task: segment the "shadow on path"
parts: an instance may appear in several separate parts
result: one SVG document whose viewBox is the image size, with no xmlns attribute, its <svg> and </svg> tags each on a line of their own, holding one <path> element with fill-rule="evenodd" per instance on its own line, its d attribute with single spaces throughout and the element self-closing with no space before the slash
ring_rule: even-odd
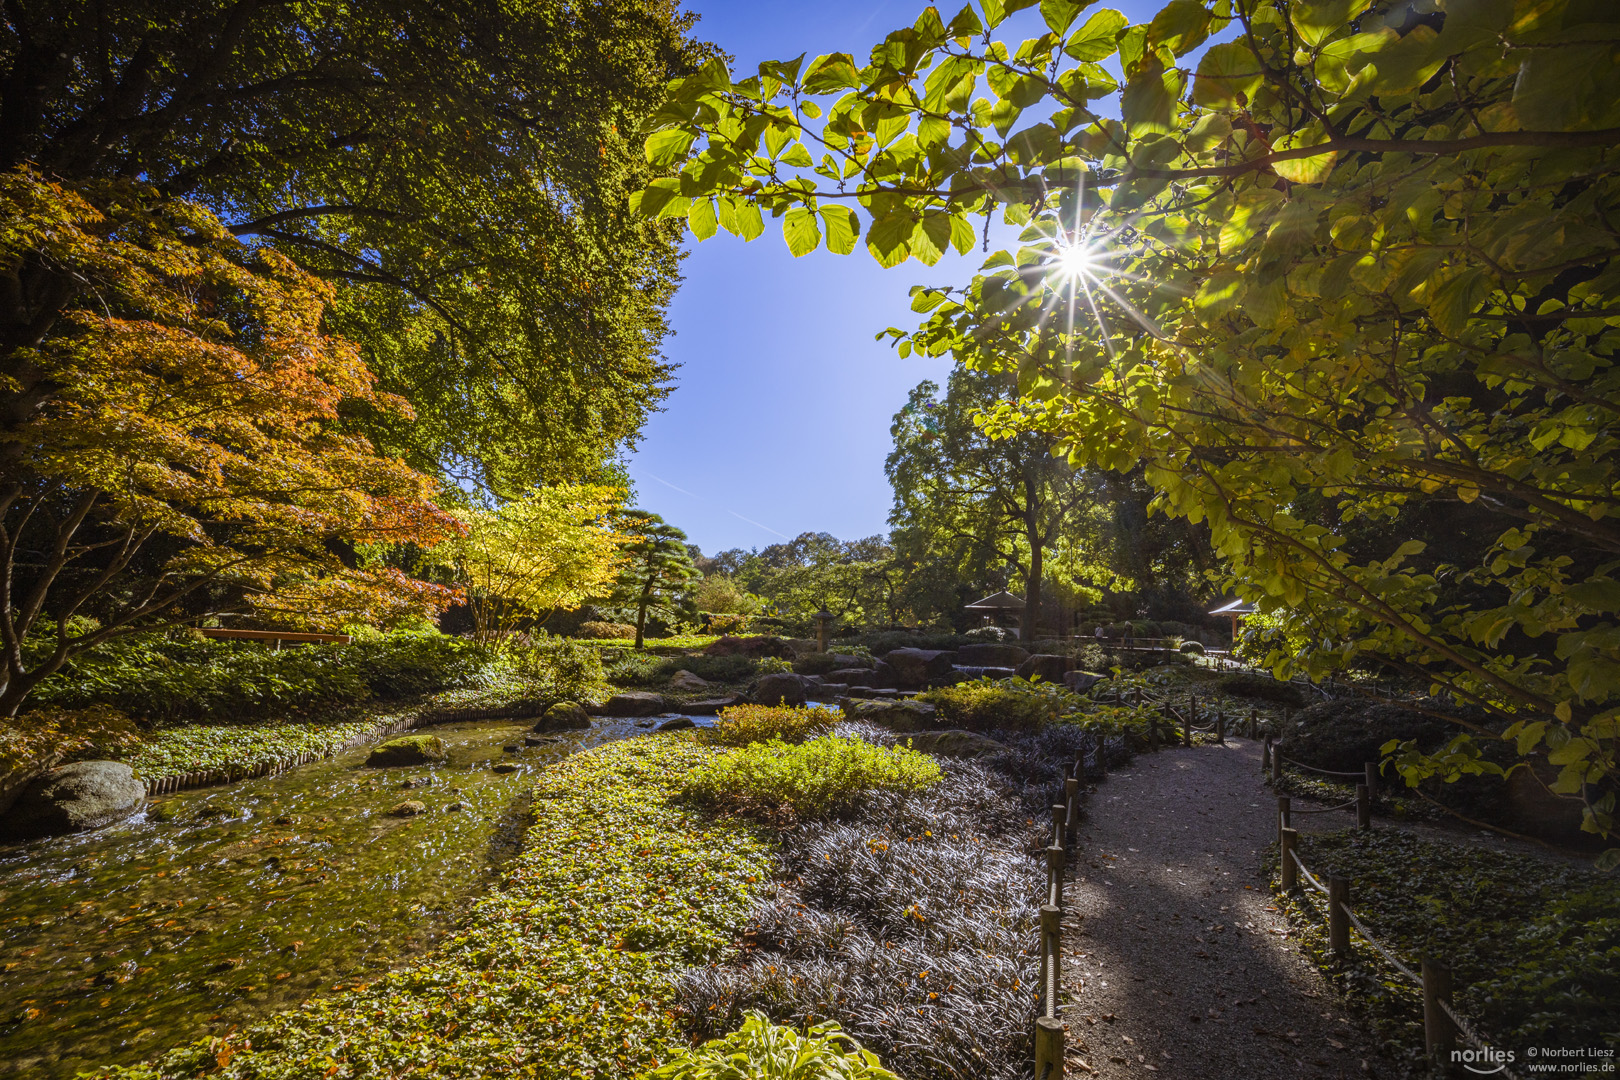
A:
<svg viewBox="0 0 1620 1080">
<path fill-rule="evenodd" d="M 1300 952 L 1275 906 L 1261 868 L 1262 850 L 1275 838 L 1275 798 L 1261 781 L 1259 746 L 1249 740 L 1229 739 L 1230 744 L 1141 755 L 1098 787 L 1078 834 L 1065 919 L 1063 1016 L 1069 1027 L 1069 1074 L 1079 1076 L 1251 1080 L 1374 1076 L 1391 1070 L 1375 1058 L 1372 1038 L 1348 1017 L 1336 993 Z"/>
</svg>

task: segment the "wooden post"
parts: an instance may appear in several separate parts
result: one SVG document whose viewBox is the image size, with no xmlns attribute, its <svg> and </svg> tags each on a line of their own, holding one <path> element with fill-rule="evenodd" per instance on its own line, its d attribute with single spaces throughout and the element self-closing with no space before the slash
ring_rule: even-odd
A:
<svg viewBox="0 0 1620 1080">
<path fill-rule="evenodd" d="M 1365 783 L 1369 791 L 1369 795 L 1376 794 L 1379 786 L 1379 771 L 1378 764 L 1373 762 L 1366 762 L 1364 766 Z"/>
<path fill-rule="evenodd" d="M 1107 777 L 1108 767 L 1106 753 L 1106 736 L 1099 734 L 1096 753 L 1099 774 L 1104 777 Z"/>
<path fill-rule="evenodd" d="M 1330 948 L 1338 962 L 1342 963 L 1348 960 L 1350 943 L 1350 924 L 1346 910 L 1350 902 L 1350 879 L 1339 875 L 1331 875 L 1328 882 L 1329 924 L 1329 934 Z"/>
<path fill-rule="evenodd" d="M 1224 711 L 1217 711 L 1215 722 L 1215 733 L 1217 745 L 1225 745 L 1225 732 L 1226 724 Z"/>
<path fill-rule="evenodd" d="M 1289 796 L 1277 796 L 1279 830 L 1291 827 L 1291 800 Z"/>
<path fill-rule="evenodd" d="M 1281 884 L 1284 892 L 1288 892 L 1297 887 L 1297 867 L 1292 856 L 1297 842 L 1297 830 L 1285 827 L 1279 830 L 1280 845 Z"/>
<path fill-rule="evenodd" d="M 1148 725 L 1149 745 L 1150 750 L 1155 752 L 1159 750 L 1160 744 L 1157 716 L 1150 716 Z"/>
<path fill-rule="evenodd" d="M 1035 1080 L 1060 1080 L 1064 1075 L 1064 1029 L 1062 1021 L 1054 1017 L 1038 1017 L 1036 1024 L 1035 1049 Z"/>
<path fill-rule="evenodd" d="M 1439 1005 L 1443 1001 L 1449 1004 L 1451 996 L 1451 972 L 1449 967 L 1424 957 L 1421 961 L 1420 969 L 1423 996 L 1425 1043 L 1432 1063 L 1441 1068 L 1450 1065 L 1450 1057 L 1456 1041 L 1455 1025 Z"/>
<path fill-rule="evenodd" d="M 1257 708 L 1251 708 L 1249 723 L 1249 737 L 1254 738 L 1258 736 L 1259 730 L 1259 725 L 1258 712 Z"/>
<path fill-rule="evenodd" d="M 1263 776 L 1270 774 L 1272 751 L 1272 743 L 1269 734 L 1263 741 L 1262 768 Z"/>
<path fill-rule="evenodd" d="M 1039 1011 L 1046 1015 L 1055 1015 L 1056 995 L 1061 984 L 1061 943 L 1060 939 L 1062 910 L 1058 905 L 1042 905 L 1039 911 L 1042 956 L 1040 996 L 1042 1000 Z"/>
<path fill-rule="evenodd" d="M 1279 744 L 1273 744 L 1271 756 L 1271 777 L 1273 786 L 1279 785 L 1282 777 L 1282 757 Z"/>
<path fill-rule="evenodd" d="M 1049 902 L 1060 909 L 1063 905 L 1063 893 L 1064 849 L 1057 846 L 1049 846 L 1045 849 L 1049 875 Z"/>
<path fill-rule="evenodd" d="M 1053 825 L 1053 845 L 1063 847 L 1068 821 L 1068 813 L 1066 804 L 1052 804 L 1051 809 L 1051 814 Z"/>
<path fill-rule="evenodd" d="M 1077 824 L 1078 814 L 1079 781 L 1073 777 L 1065 778 L 1064 785 L 1067 814 L 1066 819 L 1066 837 L 1072 839 L 1073 832 Z"/>
<path fill-rule="evenodd" d="M 1371 798 L 1369 786 L 1363 783 L 1357 785 L 1356 802 L 1357 826 L 1362 829 L 1371 829 Z"/>
<path fill-rule="evenodd" d="M 1192 713 L 1190 707 L 1188 713 L 1184 719 L 1182 735 L 1182 743 L 1183 747 L 1191 747 L 1192 721 Z"/>
</svg>

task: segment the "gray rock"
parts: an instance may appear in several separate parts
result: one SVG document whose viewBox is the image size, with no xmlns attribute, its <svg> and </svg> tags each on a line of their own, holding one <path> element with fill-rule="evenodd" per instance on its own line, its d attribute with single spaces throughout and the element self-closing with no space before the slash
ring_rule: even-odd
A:
<svg viewBox="0 0 1620 1080">
<path fill-rule="evenodd" d="M 667 705 L 663 696 L 657 693 L 642 691 L 626 691 L 614 695 L 602 706 L 597 710 L 601 715 L 612 717 L 642 717 L 655 715 L 666 710 Z"/>
<path fill-rule="evenodd" d="M 833 653 L 830 658 L 835 669 L 854 669 L 869 670 L 875 665 L 873 660 L 853 655 Z"/>
<path fill-rule="evenodd" d="M 802 705 L 806 700 L 806 685 L 803 677 L 793 673 L 779 672 L 761 676 L 752 689 L 751 696 L 754 703 L 764 705 Z"/>
<path fill-rule="evenodd" d="M 734 695 L 729 697 L 690 702 L 682 706 L 683 712 L 692 715 L 715 715 L 722 709 L 736 705 L 745 703 L 745 699 L 740 696 Z"/>
<path fill-rule="evenodd" d="M 1037 676 L 1044 681 L 1062 683 L 1067 672 L 1075 666 L 1073 659 L 1065 656 L 1048 654 L 1036 654 L 1029 657 L 1018 666 L 1016 673 L 1019 678 L 1032 679 Z"/>
<path fill-rule="evenodd" d="M 365 764 L 369 767 L 400 767 L 442 762 L 448 760 L 448 752 L 443 741 L 436 736 L 423 734 L 414 734 L 386 741 L 373 748 Z"/>
<path fill-rule="evenodd" d="M 1106 680 L 1107 676 L 1084 671 L 1077 670 L 1066 672 L 1063 680 L 1070 690 L 1077 692 L 1084 692 L 1090 689 L 1098 683 Z"/>
<path fill-rule="evenodd" d="M 927 730 L 936 727 L 936 711 L 934 706 L 925 703 L 906 700 L 868 700 L 855 703 L 853 708 L 845 708 L 844 712 L 847 719 L 887 724 L 901 731 Z"/>
<path fill-rule="evenodd" d="M 13 839 L 27 839 L 95 829 L 125 818 L 143 806 L 146 795 L 145 787 L 127 764 L 107 761 L 87 761 L 60 766 L 33 780 L 18 798 L 0 824 L 0 834 Z"/>
<path fill-rule="evenodd" d="M 706 689 L 711 685 L 709 681 L 704 679 L 692 672 L 683 669 L 676 672 L 670 679 L 668 684 L 671 689 L 679 691 L 698 691 Z"/>
<path fill-rule="evenodd" d="M 426 812 L 426 805 L 420 801 L 406 800 L 397 804 L 387 812 L 389 816 L 397 817 L 416 816 Z"/>
<path fill-rule="evenodd" d="M 551 745 L 561 741 L 561 736 L 551 735 L 527 735 L 524 740 L 525 745 L 531 747 L 546 745 Z"/>
<path fill-rule="evenodd" d="M 893 650 L 885 655 L 884 662 L 893 672 L 897 687 L 903 689 L 921 689 L 927 687 L 935 680 L 948 676 L 955 659 L 955 653 L 945 651 L 904 648 Z"/>
<path fill-rule="evenodd" d="M 897 697 L 899 692 L 893 689 L 862 686 L 851 686 L 847 693 L 848 697 L 863 699 L 893 699 Z"/>
<path fill-rule="evenodd" d="M 1015 668 L 1029 657 L 1029 652 L 1021 647 L 1010 644 L 970 644 L 957 647 L 956 664 L 963 666 L 994 667 Z"/>
<path fill-rule="evenodd" d="M 871 679 L 865 684 L 875 688 L 884 688 L 893 689 L 899 686 L 897 669 L 885 661 L 879 661 L 874 667 Z"/>
<path fill-rule="evenodd" d="M 909 745 L 913 749 L 936 756 L 981 759 L 997 757 L 1007 753 L 1008 749 L 1004 744 L 981 734 L 960 729 L 951 729 L 940 731 L 925 731 L 907 735 L 896 735 L 884 741 L 892 745 Z"/>
<path fill-rule="evenodd" d="M 531 730 L 535 732 L 588 729 L 591 724 L 589 715 L 583 707 L 573 702 L 558 702 L 548 708 Z"/>
<path fill-rule="evenodd" d="M 659 732 L 694 728 L 696 723 L 688 716 L 679 716 L 665 721 L 657 726 L 655 730 Z"/>
<path fill-rule="evenodd" d="M 464 805 L 459 802 L 455 802 L 446 806 L 445 809 L 448 812 L 459 812 L 464 810 Z"/>
</svg>

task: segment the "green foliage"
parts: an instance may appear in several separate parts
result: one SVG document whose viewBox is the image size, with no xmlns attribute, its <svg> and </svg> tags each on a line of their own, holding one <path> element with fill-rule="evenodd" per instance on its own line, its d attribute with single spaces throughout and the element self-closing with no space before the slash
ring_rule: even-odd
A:
<svg viewBox="0 0 1620 1080">
<path fill-rule="evenodd" d="M 918 700 L 934 705 L 943 719 L 952 726 L 976 731 L 1007 730 L 1033 732 L 1056 720 L 1070 703 L 1072 696 L 1049 684 L 1033 684 L 1021 679 L 996 680 L 982 679 L 930 690 L 918 696 Z"/>
<path fill-rule="evenodd" d="M 778 673 L 791 673 L 795 670 L 793 662 L 785 658 L 777 657 L 762 657 L 756 663 L 756 670 L 759 675 Z"/>
<path fill-rule="evenodd" d="M 750 705 L 739 705 L 722 710 L 715 726 L 697 731 L 697 739 L 705 744 L 737 747 L 774 740 L 791 743 L 801 743 L 809 738 L 830 732 L 840 718 L 840 714 L 821 707 L 812 708 Z"/>
<path fill-rule="evenodd" d="M 573 639 L 541 635 L 516 653 L 516 668 L 531 684 L 530 695 L 548 703 L 567 701 L 586 703 L 594 702 L 603 696 L 607 677 L 597 648 Z"/>
<path fill-rule="evenodd" d="M 309 753 L 325 756 L 357 741 L 387 725 L 394 717 L 343 722 L 233 725 L 195 725 L 162 729 L 122 757 L 140 779 L 148 781 L 193 772 L 236 772 L 261 762 L 281 762 Z"/>
<path fill-rule="evenodd" d="M 1183 641 L 1179 647 L 1179 651 L 1184 654 L 1194 656 L 1203 656 L 1205 653 L 1205 648 L 1199 641 Z"/>
<path fill-rule="evenodd" d="M 1317 876 L 1331 873 L 1352 877 L 1354 909 L 1380 939 L 1412 967 L 1421 955 L 1442 958 L 1453 970 L 1455 1005 L 1499 1046 L 1611 1046 L 1620 1031 L 1620 886 L 1612 878 L 1530 857 L 1449 842 L 1427 841 L 1400 830 L 1301 835 L 1301 857 Z M 1404 1047 L 1422 1047 L 1420 994 L 1357 941 L 1347 979 L 1352 993 L 1387 1037 Z M 1326 916 L 1301 893 L 1293 901 L 1295 915 L 1315 924 Z M 1319 933 L 1310 936 L 1319 962 L 1328 963 Z"/>
<path fill-rule="evenodd" d="M 634 538 L 624 549 L 625 560 L 608 603 L 635 614 L 635 649 L 643 647 L 648 616 L 671 616 L 678 601 L 700 573 L 693 563 L 683 531 L 665 522 L 659 515 L 639 510 L 628 510 L 620 513 L 618 524 L 620 531 Z"/>
<path fill-rule="evenodd" d="M 1451 5 L 1419 17 L 1409 6 L 1176 0 L 1142 27 L 1100 14 L 1071 32 L 1079 6 L 1051 7 L 1056 31 L 1018 44 L 993 40 L 1006 6 L 971 8 L 948 28 L 933 16 L 891 33 L 862 67 L 843 55 L 763 68 L 760 79 L 735 82 L 719 61 L 673 85 L 654 134 L 682 175 L 652 185 L 638 201 L 643 214 L 695 214 L 717 196 L 728 211 L 720 224 L 750 237 L 742 207 L 784 215 L 835 194 L 861 208 L 868 249 L 885 266 L 971 246 L 979 215 L 1026 227 L 1016 251 L 995 252 L 965 289 L 916 288 L 917 332 L 890 331 L 902 354 L 951 355 L 977 371 L 1017 374 L 1019 396 L 982 416 L 991 437 L 1053 436 L 1075 467 L 1142 468 L 1162 513 L 1207 527 L 1230 588 L 1299 632 L 1265 656 L 1274 673 L 1318 676 L 1370 660 L 1425 679 L 1511 724 L 1521 749 L 1559 767 L 1553 790 L 1581 802 L 1590 829 L 1610 830 L 1620 769 L 1619 506 L 1613 483 L 1620 444 L 1620 262 L 1605 216 L 1620 197 L 1620 70 L 1604 50 L 1620 30 L 1614 6 L 1577 1 Z M 800 102 L 848 89 L 815 118 Z M 1183 55 L 1211 35 L 1221 40 L 1192 65 Z"/>
<path fill-rule="evenodd" d="M 714 753 L 677 736 L 651 736 L 607 745 L 563 760 L 541 773 L 534 797 L 535 820 L 521 854 L 508 866 L 504 887 L 479 900 L 458 934 L 427 962 L 285 1012 L 223 1039 L 203 1040 L 144 1065 L 89 1074 L 125 1080 L 187 1080 L 203 1070 L 224 1080 L 289 1080 L 312 1076 L 350 1080 L 406 1073 L 431 1060 L 445 1076 L 508 1074 L 516 1061 L 537 1080 L 571 1080 L 590 1075 L 638 1075 L 688 1049 L 672 1011 L 672 977 L 689 965 L 714 962 L 727 952 L 766 871 L 767 845 L 737 823 L 714 819 L 673 799 L 686 773 Z"/>
<path fill-rule="evenodd" d="M 579 637 L 594 640 L 610 640 L 614 639 L 633 640 L 635 636 L 635 628 L 633 624 L 595 621 L 585 621 L 579 625 Z"/>
<path fill-rule="evenodd" d="M 851 812 L 868 792 L 876 790 L 919 790 L 936 782 L 941 775 L 935 759 L 904 747 L 882 748 L 861 740 L 827 735 L 795 746 L 778 740 L 752 743 L 692 770 L 683 791 L 701 804 L 726 807 L 767 816 L 782 815 L 803 820 L 843 815 Z"/>
<path fill-rule="evenodd" d="M 39 705 L 80 709 L 94 703 L 109 704 L 141 720 L 163 721 L 206 717 L 234 722 L 303 713 L 377 698 L 390 699 L 443 690 L 479 686 L 496 677 L 502 662 L 493 650 L 462 639 L 432 633 L 396 632 L 348 645 L 308 645 L 273 651 L 261 645 L 210 640 L 194 634 L 146 635 L 113 640 L 82 657 L 41 685 L 34 696 Z"/>
<path fill-rule="evenodd" d="M 876 1055 L 863 1049 L 833 1021 L 815 1025 L 802 1034 L 794 1028 L 774 1024 L 763 1014 L 752 1010 L 745 1012 L 743 1026 L 735 1032 L 709 1042 L 651 1073 L 653 1080 L 901 1080 L 895 1074 L 882 1067 Z"/>
</svg>

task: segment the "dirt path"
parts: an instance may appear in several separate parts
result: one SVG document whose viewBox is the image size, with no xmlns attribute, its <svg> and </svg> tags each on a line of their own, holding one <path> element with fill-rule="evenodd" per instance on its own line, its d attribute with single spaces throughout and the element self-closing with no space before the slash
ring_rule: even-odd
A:
<svg viewBox="0 0 1620 1080">
<path fill-rule="evenodd" d="M 1153 1076 L 1191 1080 L 1257 1080 L 1373 1076 L 1390 1071 L 1375 1059 L 1371 1037 L 1348 1017 L 1337 996 L 1288 935 L 1260 869 L 1262 850 L 1275 836 L 1275 799 L 1261 781 L 1259 746 L 1250 740 L 1229 739 L 1229 745 L 1143 755 L 1097 787 L 1075 845 L 1078 861 L 1067 889 L 1064 974 L 1070 1074 L 1109 1078 Z"/>
</svg>

